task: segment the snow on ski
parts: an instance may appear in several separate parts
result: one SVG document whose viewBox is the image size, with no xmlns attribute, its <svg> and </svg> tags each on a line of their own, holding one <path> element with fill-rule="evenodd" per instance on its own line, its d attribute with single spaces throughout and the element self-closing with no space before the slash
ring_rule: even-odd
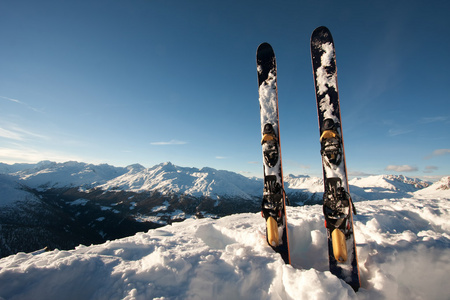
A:
<svg viewBox="0 0 450 300">
<path fill-rule="evenodd" d="M 324 198 L 323 209 L 327 231 L 328 241 L 330 271 L 335 275 L 348 283 L 356 291 L 360 288 L 360 282 L 355 240 L 354 235 L 352 210 L 353 206 L 349 191 L 345 159 L 345 155 L 341 121 L 340 105 L 338 93 L 336 59 L 333 39 L 329 30 L 325 27 L 319 27 L 314 30 L 311 37 L 311 52 L 317 104 L 324 183 Z"/>
<path fill-rule="evenodd" d="M 264 183 L 263 198 L 261 206 L 262 214 L 266 221 L 266 238 L 268 243 L 276 252 L 280 253 L 285 263 L 290 264 L 289 245 L 285 204 L 286 201 L 285 196 L 283 179 L 279 129 L 276 63 L 274 51 L 268 43 L 262 43 L 257 50 L 257 67 L 259 90 L 259 96 L 262 140 L 261 141 L 263 157 Z"/>
</svg>

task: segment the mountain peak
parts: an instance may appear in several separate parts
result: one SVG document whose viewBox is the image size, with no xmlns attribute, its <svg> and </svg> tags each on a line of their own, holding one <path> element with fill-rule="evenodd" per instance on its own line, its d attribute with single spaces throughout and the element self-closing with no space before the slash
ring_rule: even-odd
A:
<svg viewBox="0 0 450 300">
<path fill-rule="evenodd" d="M 167 172 L 173 172 L 177 171 L 177 166 L 176 166 L 172 163 L 169 161 L 168 161 L 155 166 L 155 167 L 159 167 L 162 171 L 163 170 Z"/>
<path fill-rule="evenodd" d="M 130 171 L 131 172 L 139 172 L 145 170 L 146 168 L 140 164 L 136 163 L 137 164 L 133 164 L 126 167 L 126 169 Z"/>
<path fill-rule="evenodd" d="M 447 197 L 450 193 L 450 176 L 445 176 L 438 181 L 434 183 L 426 188 L 417 191 L 415 194 L 423 196 L 441 197 L 442 196 Z"/>
<path fill-rule="evenodd" d="M 441 178 L 441 180 L 432 185 L 437 185 L 437 190 L 449 190 L 450 188 L 450 176 L 446 176 L 446 177 Z"/>
</svg>

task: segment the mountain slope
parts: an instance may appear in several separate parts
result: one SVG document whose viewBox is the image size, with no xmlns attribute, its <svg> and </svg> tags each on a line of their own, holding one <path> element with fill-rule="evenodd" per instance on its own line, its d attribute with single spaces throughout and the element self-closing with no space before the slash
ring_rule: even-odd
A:
<svg viewBox="0 0 450 300">
<path fill-rule="evenodd" d="M 12 176 L 4 174 L 0 174 L 0 207 L 14 204 L 18 202 L 25 201 L 35 201 L 39 200 L 31 193 L 24 190 L 22 184 L 18 183 L 16 178 Z"/>
<path fill-rule="evenodd" d="M 58 163 L 47 161 L 42 161 L 31 168 L 21 170 L 13 174 L 19 178 L 21 182 L 32 188 L 38 188 L 43 189 L 67 187 L 71 187 L 75 186 L 80 187 L 93 187 L 104 183 L 108 180 L 112 179 L 125 173 L 128 169 L 124 168 L 114 167 L 107 164 L 96 165 L 71 161 L 63 163 Z"/>
<path fill-rule="evenodd" d="M 149 191 L 155 191 L 185 194 L 199 197 L 203 196 L 215 198 L 222 196 L 235 197 L 249 199 L 258 194 L 261 188 L 261 182 L 232 172 L 207 168 L 200 169 L 180 167 L 168 162 L 147 169 L 137 168 L 130 168 L 127 173 L 117 177 L 98 187 L 105 190 L 116 189 L 136 192 Z"/>
<path fill-rule="evenodd" d="M 437 197 L 446 197 L 450 192 L 450 176 L 447 176 L 440 179 L 440 180 L 425 188 L 417 191 L 414 193 L 417 195 L 423 196 L 427 195 Z"/>
<path fill-rule="evenodd" d="M 365 200 L 388 199 L 406 197 L 412 197 L 412 193 L 429 186 L 429 182 L 422 181 L 418 179 L 409 178 L 402 175 L 377 175 L 375 176 L 370 176 L 363 178 L 355 178 L 349 181 L 350 189 L 351 194 L 357 197 L 353 197 L 355 201 Z"/>
<path fill-rule="evenodd" d="M 248 178 L 237 173 L 205 167 L 201 169 L 176 166 L 169 162 L 146 168 L 139 164 L 131 165 L 125 168 L 116 167 L 105 164 L 97 165 L 75 162 L 56 163 L 47 161 L 43 161 L 35 165 L 29 165 L 27 169 L 25 165 L 0 165 L 0 171 L 19 171 L 6 173 L 17 178 L 20 183 L 31 188 L 43 190 L 54 188 L 61 188 L 80 187 L 85 190 L 99 188 L 108 191 L 153 192 L 172 193 L 189 195 L 194 197 L 227 198 L 253 199 L 261 196 L 263 183 L 262 179 Z M 428 182 L 399 175 L 379 175 L 362 178 L 356 178 L 350 181 L 350 190 L 356 201 L 386 198 L 411 197 L 412 193 L 428 186 Z M 298 198 L 296 203 L 304 203 L 313 198 L 317 200 L 323 192 L 323 179 L 315 177 L 287 175 L 284 179 L 286 192 Z"/>
</svg>

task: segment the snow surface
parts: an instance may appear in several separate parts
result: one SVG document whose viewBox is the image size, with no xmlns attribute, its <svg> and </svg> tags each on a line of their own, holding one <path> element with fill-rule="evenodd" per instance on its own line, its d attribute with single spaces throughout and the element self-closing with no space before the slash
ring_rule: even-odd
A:
<svg viewBox="0 0 450 300">
<path fill-rule="evenodd" d="M 448 299 L 450 292 L 448 281 L 450 264 L 450 189 L 439 189 L 440 184 L 410 198 L 389 199 L 360 202 L 356 203 L 359 214 L 354 217 L 356 238 L 362 284 L 360 291 L 356 293 L 344 282 L 332 275 L 328 270 L 326 237 L 321 206 L 287 207 L 292 265 L 285 265 L 280 257 L 266 243 L 264 237 L 264 221 L 259 214 L 250 213 L 233 215 L 216 220 L 208 219 L 190 220 L 94 246 L 80 246 L 70 251 L 21 253 L 0 259 L 0 299 L 220 299 Z"/>
<path fill-rule="evenodd" d="M 7 206 L 19 201 L 38 201 L 35 195 L 26 191 L 22 189 L 21 184 L 17 183 L 15 178 L 11 176 L 4 174 L 0 174 L 0 206 Z"/>
</svg>

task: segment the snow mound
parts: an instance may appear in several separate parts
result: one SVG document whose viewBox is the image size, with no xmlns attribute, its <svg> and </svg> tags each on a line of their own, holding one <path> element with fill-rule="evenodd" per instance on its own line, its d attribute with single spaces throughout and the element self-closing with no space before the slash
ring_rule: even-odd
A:
<svg viewBox="0 0 450 300">
<path fill-rule="evenodd" d="M 356 203 L 359 213 L 354 219 L 362 287 L 357 294 L 344 282 L 331 274 L 328 270 L 326 239 L 321 206 L 287 207 L 292 265 L 285 265 L 280 256 L 272 251 L 265 241 L 265 225 L 260 215 L 251 213 L 233 215 L 216 220 L 208 219 L 190 220 L 91 247 L 79 246 L 75 250 L 29 253 L 21 253 L 0 259 L 0 281 L 9 283 L 0 285 L 0 298 L 11 299 L 253 299 L 447 299 L 450 292 L 447 276 L 450 271 L 450 203 L 449 198 L 438 200 L 431 197 L 418 200 L 414 198 L 370 201 Z"/>
</svg>

